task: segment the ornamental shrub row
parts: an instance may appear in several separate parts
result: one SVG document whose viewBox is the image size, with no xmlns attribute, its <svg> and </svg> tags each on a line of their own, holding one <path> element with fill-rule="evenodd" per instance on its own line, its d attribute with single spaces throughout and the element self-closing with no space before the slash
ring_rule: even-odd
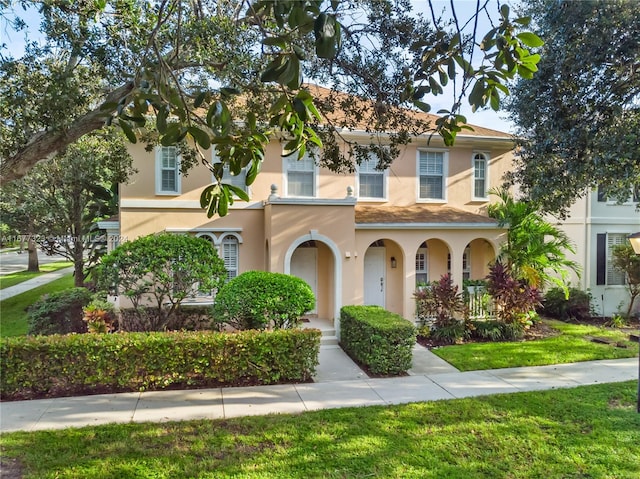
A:
<svg viewBox="0 0 640 479">
<path fill-rule="evenodd" d="M 210 387 L 309 381 L 317 368 L 321 332 L 313 329 L 273 331 L 246 331 L 233 334 L 214 332 L 136 333 L 62 335 L 6 338 L 0 339 L 0 396 L 4 399 L 20 399 L 92 393 L 152 390 L 170 387 Z"/>
<path fill-rule="evenodd" d="M 412 366 L 412 350 L 416 340 L 416 330 L 413 324 L 405 319 L 378 306 L 346 306 L 341 309 L 341 344 L 344 350 L 354 359 L 366 367 L 372 374 L 395 375 L 405 373 Z"/>
</svg>

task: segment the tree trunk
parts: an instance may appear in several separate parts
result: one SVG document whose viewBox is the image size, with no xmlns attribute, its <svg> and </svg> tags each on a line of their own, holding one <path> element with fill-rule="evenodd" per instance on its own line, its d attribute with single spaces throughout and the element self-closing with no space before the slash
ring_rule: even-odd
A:
<svg viewBox="0 0 640 479">
<path fill-rule="evenodd" d="M 32 272 L 39 272 L 39 265 L 37 247 L 36 242 L 30 234 L 28 241 L 28 248 L 27 246 L 28 254 L 28 266 L 27 271 Z"/>
<path fill-rule="evenodd" d="M 74 248 L 73 252 L 74 268 L 74 287 L 84 287 L 84 261 L 83 248 L 80 239 L 76 235 Z"/>
</svg>

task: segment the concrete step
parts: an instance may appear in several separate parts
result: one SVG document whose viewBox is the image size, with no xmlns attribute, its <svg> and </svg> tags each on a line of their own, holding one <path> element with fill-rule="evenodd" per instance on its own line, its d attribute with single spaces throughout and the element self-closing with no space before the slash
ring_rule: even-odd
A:
<svg viewBox="0 0 640 479">
<path fill-rule="evenodd" d="M 323 333 L 320 344 L 322 346 L 336 346 L 339 344 L 337 336 L 335 336 L 335 331 L 333 335 L 325 335 L 323 331 Z"/>
</svg>

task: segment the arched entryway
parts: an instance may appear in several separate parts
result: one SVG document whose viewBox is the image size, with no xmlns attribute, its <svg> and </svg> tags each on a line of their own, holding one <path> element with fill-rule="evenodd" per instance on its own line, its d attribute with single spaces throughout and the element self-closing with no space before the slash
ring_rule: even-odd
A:
<svg viewBox="0 0 640 479">
<path fill-rule="evenodd" d="M 417 286 L 439 280 L 442 276 L 451 272 L 451 258 L 449 246 L 444 241 L 437 239 L 429 239 L 420 244 L 415 254 L 415 277 Z"/>
<path fill-rule="evenodd" d="M 482 280 L 488 275 L 490 265 L 495 261 L 496 255 L 494 247 L 490 242 L 483 238 L 477 238 L 468 243 L 464 251 L 462 260 L 463 270 L 463 280 Z"/>
<path fill-rule="evenodd" d="M 332 240 L 322 235 L 315 234 L 301 236 L 291 244 L 285 255 L 284 273 L 294 275 L 306 281 L 314 292 L 316 299 L 315 309 L 309 313 L 319 318 L 332 320 L 339 316 L 339 310 L 342 305 L 341 301 L 342 275 L 339 250 Z"/>
</svg>

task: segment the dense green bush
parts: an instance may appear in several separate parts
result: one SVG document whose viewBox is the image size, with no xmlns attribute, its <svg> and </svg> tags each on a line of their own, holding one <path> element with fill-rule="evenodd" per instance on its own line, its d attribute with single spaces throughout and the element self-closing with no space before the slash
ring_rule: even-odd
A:
<svg viewBox="0 0 640 479">
<path fill-rule="evenodd" d="M 416 329 L 413 324 L 400 316 L 377 306 L 346 306 L 341 309 L 341 344 L 344 350 L 354 359 L 368 368 L 372 374 L 395 375 L 404 373 L 411 368 L 412 360 L 412 350 L 416 340 Z"/>
<path fill-rule="evenodd" d="M 211 294 L 220 288 L 226 278 L 226 272 L 223 260 L 219 258 L 212 244 L 204 239 L 187 235 L 165 233 L 142 237 L 123 243 L 101 259 L 101 263 L 95 269 L 94 274 L 97 286 L 101 291 L 122 294 L 132 301 L 132 322 L 120 321 L 120 329 L 128 331 L 161 331 L 167 329 L 175 317 L 183 301 L 200 293 Z M 155 308 L 155 312 L 149 313 L 149 304 Z"/>
<path fill-rule="evenodd" d="M 309 381 L 313 375 L 318 362 L 321 331 L 310 329 L 293 329 L 277 331 L 249 331 L 232 334 L 215 332 L 129 333 L 39 336 L 35 337 L 24 336 L 0 339 L 0 396 L 4 399 L 21 399 L 34 397 L 85 394 L 89 392 L 150 390 L 171 387 L 205 387 Z"/>
<path fill-rule="evenodd" d="M 83 308 L 88 305 L 92 298 L 91 292 L 84 288 L 74 288 L 47 295 L 29 307 L 28 312 L 29 335 L 43 335 L 77 333 L 87 333 L 87 325 L 83 318 Z"/>
<path fill-rule="evenodd" d="M 542 305 L 542 312 L 547 316 L 564 321 L 571 320 L 579 321 L 587 319 L 591 317 L 591 293 L 574 288 L 569 288 L 569 296 L 567 299 L 562 288 L 552 288 L 545 293 Z"/>
<path fill-rule="evenodd" d="M 239 330 L 272 328 L 276 329 L 293 327 L 297 325 L 301 316 L 314 307 L 315 299 L 312 291 L 308 284 L 301 279 L 293 276 L 277 273 L 258 271 L 248 271 L 236 277 L 221 288 L 216 297 L 213 310 L 216 320 L 226 323 Z"/>
</svg>

